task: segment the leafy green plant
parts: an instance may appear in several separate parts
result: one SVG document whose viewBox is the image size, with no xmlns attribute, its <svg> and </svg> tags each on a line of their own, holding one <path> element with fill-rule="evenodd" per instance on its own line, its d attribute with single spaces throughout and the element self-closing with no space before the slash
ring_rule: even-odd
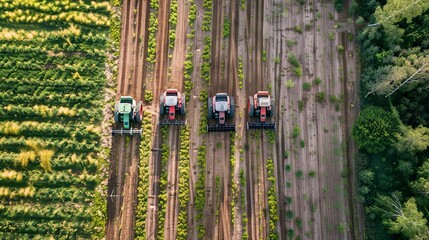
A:
<svg viewBox="0 0 429 240">
<path fill-rule="evenodd" d="M 311 84 L 308 82 L 304 82 L 303 85 L 303 89 L 307 91 L 310 91 L 311 89 Z"/>
</svg>

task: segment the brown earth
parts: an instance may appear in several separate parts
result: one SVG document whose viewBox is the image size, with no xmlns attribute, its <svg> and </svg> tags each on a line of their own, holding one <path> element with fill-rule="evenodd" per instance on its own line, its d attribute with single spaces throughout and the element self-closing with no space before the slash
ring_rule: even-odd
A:
<svg viewBox="0 0 429 240">
<path fill-rule="evenodd" d="M 148 1 L 130 1 L 124 3 L 120 69 L 118 80 L 118 94 L 129 94 L 141 99 L 143 86 L 154 92 L 154 100 L 144 108 L 153 114 L 153 149 L 160 148 L 158 123 L 159 94 L 167 88 L 176 88 L 183 92 L 183 65 L 187 48 L 193 52 L 194 70 L 192 74 L 193 88 L 187 108 L 187 123 L 190 128 L 190 190 L 188 214 L 188 239 L 197 239 L 197 225 L 205 226 L 205 239 L 241 239 L 245 230 L 250 239 L 268 239 L 270 215 L 267 196 L 270 185 L 266 165 L 268 157 L 274 160 L 279 219 L 276 227 L 280 239 L 299 237 L 303 239 L 361 239 L 363 232 L 361 206 L 355 203 L 355 176 L 354 163 L 355 147 L 350 135 L 350 129 L 357 115 L 357 70 L 356 47 L 352 39 L 355 30 L 347 21 L 346 14 L 336 12 L 332 3 L 319 0 L 306 1 L 302 6 L 297 1 L 267 0 L 246 1 L 244 11 L 240 0 L 226 1 L 213 1 L 212 31 L 202 31 L 203 0 L 196 0 L 197 12 L 192 42 L 185 36 L 192 31 L 187 24 L 189 5 L 185 0 L 179 0 L 175 45 L 174 49 L 168 49 L 168 41 L 170 1 L 159 1 L 156 61 L 155 65 L 147 68 L 144 60 L 146 41 L 148 10 Z M 136 176 L 138 163 L 138 140 L 134 138 L 128 142 L 122 137 L 114 138 L 109 183 L 109 194 L 113 192 L 113 197 L 108 200 L 109 220 L 106 226 L 108 239 L 133 239 Z M 230 133 L 219 133 L 199 134 L 199 122 L 207 113 L 200 113 L 201 103 L 198 98 L 204 88 L 212 96 L 219 92 L 226 92 L 235 98 L 236 111 L 235 119 L 228 121 L 236 123 L 237 131 L 234 144 L 230 140 Z M 164 231 L 165 239 L 177 239 L 178 191 L 178 154 L 180 143 L 179 128 L 170 126 L 168 143 L 170 148 L 168 167 L 167 201 Z M 276 101 L 276 140 L 275 144 L 269 143 L 267 131 L 246 130 L 247 114 L 247 98 L 259 90 L 269 90 Z M 146 231 L 149 239 L 154 239 L 158 220 L 159 169 L 160 151 L 152 151 L 150 161 L 150 184 Z M 197 212 L 194 205 L 196 197 L 195 186 L 198 177 L 197 160 L 197 148 L 204 142 L 206 146 L 205 193 L 206 202 L 202 221 L 196 219 Z M 211 59 L 211 80 L 208 86 L 200 78 L 202 60 L 203 40 L 207 35 L 212 38 Z M 288 54 L 296 55 L 302 71 L 302 75 L 295 73 L 296 69 L 288 60 Z M 226 37 L 222 36 L 226 19 L 231 22 L 230 35 Z M 239 61 L 241 61 L 244 75 L 243 88 L 239 87 Z M 244 189 L 239 185 L 240 170 L 244 171 L 246 181 Z M 231 166 L 231 143 L 236 147 L 234 166 Z M 142 43 L 131 38 L 135 31 L 143 39 Z M 304 90 L 303 83 L 310 84 L 309 90 Z M 244 190 L 244 201 L 239 197 Z M 315 78 L 320 78 L 320 83 L 315 83 Z M 233 193 L 233 185 L 239 187 Z"/>
</svg>

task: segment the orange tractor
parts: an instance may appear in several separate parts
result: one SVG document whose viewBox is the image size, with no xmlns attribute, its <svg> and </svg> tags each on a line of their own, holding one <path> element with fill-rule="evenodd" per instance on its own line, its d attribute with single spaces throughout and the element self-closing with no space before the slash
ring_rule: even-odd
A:
<svg viewBox="0 0 429 240">
<path fill-rule="evenodd" d="M 274 106 L 274 99 L 271 98 L 268 91 L 259 91 L 253 96 L 249 96 L 248 105 L 248 113 L 250 118 L 255 118 L 258 120 L 254 122 L 247 122 L 247 129 L 275 129 L 275 122 L 267 122 L 268 119 L 274 116 L 275 109 Z"/>
</svg>

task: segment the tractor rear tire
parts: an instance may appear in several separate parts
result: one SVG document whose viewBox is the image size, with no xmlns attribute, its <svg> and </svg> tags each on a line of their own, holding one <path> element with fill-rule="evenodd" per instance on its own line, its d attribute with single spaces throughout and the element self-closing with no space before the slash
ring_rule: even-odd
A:
<svg viewBox="0 0 429 240">
<path fill-rule="evenodd" d="M 248 109 L 249 117 L 254 117 L 254 100 L 252 96 L 249 96 L 248 101 Z"/>
<path fill-rule="evenodd" d="M 142 121 L 142 111 L 143 113 L 142 105 L 142 101 L 139 101 L 136 107 L 136 111 L 135 120 L 137 123 L 141 123 Z"/>
<path fill-rule="evenodd" d="M 161 116 L 165 113 L 164 110 L 163 98 L 161 95 L 159 104 L 160 108 L 160 111 L 159 112 Z"/>
<path fill-rule="evenodd" d="M 275 113 L 275 102 L 273 98 L 271 101 L 271 110 L 269 112 L 269 117 L 273 117 Z"/>
<path fill-rule="evenodd" d="M 208 99 L 208 119 L 213 119 L 213 108 L 212 99 L 210 96 Z"/>
<path fill-rule="evenodd" d="M 235 112 L 235 105 L 234 98 L 232 97 L 230 97 L 230 109 L 229 118 L 232 118 L 230 119 L 234 118 Z"/>
<path fill-rule="evenodd" d="M 181 115 L 185 115 L 186 113 L 186 95 L 184 94 L 182 94 L 181 105 L 182 105 L 180 109 L 180 113 Z"/>
<path fill-rule="evenodd" d="M 119 106 L 119 102 L 117 102 L 115 103 L 114 116 L 114 120 L 117 124 L 119 121 L 119 112 L 118 110 Z"/>
</svg>

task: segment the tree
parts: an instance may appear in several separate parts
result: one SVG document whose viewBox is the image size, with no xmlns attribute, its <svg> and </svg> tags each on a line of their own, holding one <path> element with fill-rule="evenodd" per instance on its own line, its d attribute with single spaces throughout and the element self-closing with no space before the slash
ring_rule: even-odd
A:
<svg viewBox="0 0 429 240">
<path fill-rule="evenodd" d="M 390 26 L 402 20 L 402 19 L 406 19 L 409 24 L 413 18 L 420 15 L 429 8 L 429 1 L 425 0 L 387 0 L 386 4 L 381 8 L 379 5 L 376 9 L 374 14 L 377 20 L 377 22 L 385 26 Z"/>
<path fill-rule="evenodd" d="M 405 204 L 404 208 L 399 208 L 396 214 L 396 220 L 388 220 L 384 222 L 387 224 L 392 232 L 401 234 L 408 239 L 429 239 L 429 231 L 427 225 L 426 226 L 427 220 L 423 217 L 423 213 L 418 211 L 416 202 L 414 198 L 410 198 Z"/>
<path fill-rule="evenodd" d="M 429 193 L 429 159 L 425 161 L 422 166 L 418 168 L 417 180 L 411 183 L 411 186 L 416 193 L 423 193 L 424 198 L 427 198 L 427 196 Z"/>
<path fill-rule="evenodd" d="M 396 121 L 393 115 L 379 107 L 371 106 L 362 110 L 354 126 L 352 131 L 353 137 L 356 141 L 359 148 L 365 150 L 370 153 L 377 153 L 383 151 L 393 143 L 394 137 L 398 130 L 395 126 L 396 125 Z"/>
<path fill-rule="evenodd" d="M 395 145 L 398 150 L 401 151 L 409 151 L 411 152 L 422 151 L 426 150 L 429 146 L 429 128 L 428 128 L 421 125 L 416 128 L 415 129 L 410 126 L 401 126 L 400 129 L 400 133 L 396 134 L 397 141 Z"/>
</svg>

